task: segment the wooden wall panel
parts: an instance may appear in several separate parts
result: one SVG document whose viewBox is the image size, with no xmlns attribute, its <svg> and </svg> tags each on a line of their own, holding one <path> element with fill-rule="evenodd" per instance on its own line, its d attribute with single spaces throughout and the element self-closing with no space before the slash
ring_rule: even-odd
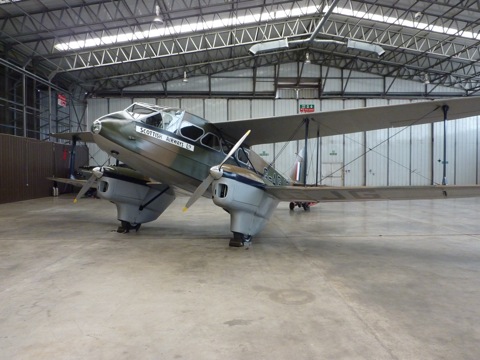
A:
<svg viewBox="0 0 480 360">
<path fill-rule="evenodd" d="M 47 177 L 55 176 L 60 177 L 68 177 L 71 146 L 41 141 L 33 139 L 13 136 L 12 135 L 0 134 L 0 203 L 5 203 L 30 199 L 42 197 L 51 196 L 53 184 Z M 88 164 L 88 148 L 85 146 L 77 146 L 76 166 Z M 71 188 L 62 188 L 62 192 L 71 191 Z"/>
</svg>

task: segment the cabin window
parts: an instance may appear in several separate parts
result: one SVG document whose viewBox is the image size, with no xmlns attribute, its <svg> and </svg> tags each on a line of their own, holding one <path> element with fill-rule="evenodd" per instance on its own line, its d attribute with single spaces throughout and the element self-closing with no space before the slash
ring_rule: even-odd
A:
<svg viewBox="0 0 480 360">
<path fill-rule="evenodd" d="M 242 148 L 239 148 L 237 151 L 236 156 L 237 160 L 242 163 L 248 165 L 249 161 L 248 155 L 248 151 Z"/>
<path fill-rule="evenodd" d="M 151 125 L 155 127 L 161 127 L 162 123 L 162 117 L 161 113 L 158 113 L 145 119 L 145 123 L 149 125 Z"/>
<path fill-rule="evenodd" d="M 194 125 L 187 122 L 183 122 L 180 130 L 180 134 L 185 137 L 194 141 L 198 140 L 203 134 L 204 133 L 203 129 L 200 128 Z"/>
<path fill-rule="evenodd" d="M 167 130 L 172 122 L 173 118 L 171 114 L 167 113 L 163 113 L 163 128 Z"/>
<path fill-rule="evenodd" d="M 164 129 L 173 133 L 176 133 L 181 123 L 184 113 L 183 111 L 170 111 L 168 112 L 163 112 L 163 125 Z"/>
<path fill-rule="evenodd" d="M 217 151 L 220 151 L 220 142 L 219 138 L 215 135 L 211 133 L 207 133 L 201 140 L 201 143 L 206 146 L 211 148 Z"/>
<path fill-rule="evenodd" d="M 130 112 L 130 113 L 142 115 L 149 114 L 155 111 L 147 106 L 142 105 L 137 103 L 133 104 L 126 109 L 126 111 Z"/>
<path fill-rule="evenodd" d="M 140 119 L 144 117 L 145 117 L 145 115 L 151 114 L 158 111 L 158 109 L 154 109 L 148 106 L 136 103 L 130 106 L 125 110 L 135 119 Z"/>
<path fill-rule="evenodd" d="M 224 154 L 228 154 L 231 148 L 233 148 L 233 144 L 229 142 L 227 142 L 224 140 L 222 140 L 222 149 L 224 153 Z"/>
</svg>

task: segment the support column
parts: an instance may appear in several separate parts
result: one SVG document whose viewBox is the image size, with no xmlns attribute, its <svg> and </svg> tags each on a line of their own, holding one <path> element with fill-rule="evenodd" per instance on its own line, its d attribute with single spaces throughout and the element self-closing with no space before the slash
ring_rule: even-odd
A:
<svg viewBox="0 0 480 360">
<path fill-rule="evenodd" d="M 305 118 L 305 139 L 304 158 L 304 162 L 303 177 L 303 181 L 305 187 L 307 184 L 307 171 L 308 147 L 308 143 L 309 123 L 309 118 Z"/>
<path fill-rule="evenodd" d="M 446 128 L 447 114 L 449 109 L 449 105 L 443 105 L 442 108 L 444 114 L 443 125 L 444 134 L 443 153 L 443 172 L 442 185 L 447 185 L 446 167 L 447 163 L 447 158 L 446 160 L 447 154 L 447 133 Z"/>
</svg>

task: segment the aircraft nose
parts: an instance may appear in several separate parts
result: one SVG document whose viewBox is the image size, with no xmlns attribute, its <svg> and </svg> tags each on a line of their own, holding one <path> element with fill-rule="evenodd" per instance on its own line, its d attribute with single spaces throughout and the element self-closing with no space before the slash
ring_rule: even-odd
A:
<svg viewBox="0 0 480 360">
<path fill-rule="evenodd" d="M 101 122 L 100 120 L 95 120 L 92 125 L 91 127 L 91 131 L 96 134 L 99 134 L 101 130 L 102 127 Z"/>
</svg>

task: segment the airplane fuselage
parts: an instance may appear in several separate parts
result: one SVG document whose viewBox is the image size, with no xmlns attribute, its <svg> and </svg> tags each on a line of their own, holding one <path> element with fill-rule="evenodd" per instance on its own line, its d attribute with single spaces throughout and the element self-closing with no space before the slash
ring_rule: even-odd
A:
<svg viewBox="0 0 480 360">
<path fill-rule="evenodd" d="M 212 123 L 179 109 L 164 108 L 152 105 L 140 104 L 134 104 L 123 111 L 107 115 L 95 121 L 92 130 L 95 141 L 100 148 L 145 175 L 159 182 L 172 185 L 188 191 L 193 192 L 200 182 L 208 176 L 209 169 L 223 160 L 236 139 L 226 138 Z M 238 150 L 226 163 L 234 165 L 249 171 L 256 173 L 265 185 L 288 185 L 289 181 L 269 165 L 259 156 L 245 146 Z"/>
</svg>

